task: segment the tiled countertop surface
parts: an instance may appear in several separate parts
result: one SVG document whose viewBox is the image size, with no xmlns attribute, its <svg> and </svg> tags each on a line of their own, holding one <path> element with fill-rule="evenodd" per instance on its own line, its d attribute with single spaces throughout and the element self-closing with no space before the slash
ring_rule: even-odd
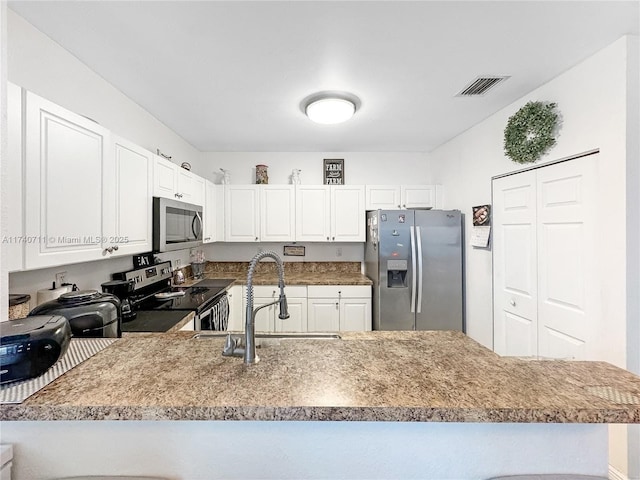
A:
<svg viewBox="0 0 640 480">
<path fill-rule="evenodd" d="M 19 405 L 0 406 L 0 420 L 304 420 L 383 421 L 592 423 L 640 423 L 640 378 L 608 364 L 599 362 L 533 361 L 499 357 L 459 332 L 370 332 L 344 333 L 342 340 L 271 340 L 257 351 L 262 360 L 256 365 L 244 366 L 240 358 L 221 357 L 224 338 L 194 339 L 192 332 L 150 334 L 121 339 Z"/>
</svg>

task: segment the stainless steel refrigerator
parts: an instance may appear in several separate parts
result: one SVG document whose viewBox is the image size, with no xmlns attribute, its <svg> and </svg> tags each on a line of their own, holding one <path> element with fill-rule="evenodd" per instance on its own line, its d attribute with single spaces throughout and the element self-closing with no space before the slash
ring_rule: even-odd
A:
<svg viewBox="0 0 640 480">
<path fill-rule="evenodd" d="M 464 330 L 463 287 L 463 235 L 462 216 L 459 211 L 427 210 L 378 210 L 367 212 L 367 241 L 365 249 L 365 273 L 373 282 L 373 330 Z"/>
</svg>

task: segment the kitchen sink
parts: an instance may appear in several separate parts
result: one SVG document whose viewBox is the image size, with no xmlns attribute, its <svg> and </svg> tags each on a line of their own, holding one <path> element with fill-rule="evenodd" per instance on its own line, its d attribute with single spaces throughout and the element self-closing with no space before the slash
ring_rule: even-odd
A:
<svg viewBox="0 0 640 480">
<path fill-rule="evenodd" d="M 323 340 L 337 340 L 341 339 L 341 336 L 337 334 L 311 333 L 275 333 L 271 334 L 256 334 L 254 338 L 264 340 L 314 340 L 318 339 Z M 245 335 L 241 332 L 216 332 L 209 331 L 205 332 L 200 332 L 191 337 L 195 339 L 220 338 L 226 338 L 229 333 L 236 335 Z"/>
</svg>

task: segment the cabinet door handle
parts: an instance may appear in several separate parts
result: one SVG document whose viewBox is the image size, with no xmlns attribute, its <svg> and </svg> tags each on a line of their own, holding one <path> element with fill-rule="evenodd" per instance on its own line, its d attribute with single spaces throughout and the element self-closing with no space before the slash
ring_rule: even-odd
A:
<svg viewBox="0 0 640 480">
<path fill-rule="evenodd" d="M 330 237 L 329 237 L 326 238 L 328 242 L 330 239 Z"/>
<path fill-rule="evenodd" d="M 114 251 L 117 251 L 119 249 L 118 245 L 114 245 L 113 248 Z"/>
<path fill-rule="evenodd" d="M 335 302 L 337 303 L 335 305 L 337 310 L 339 307 L 339 302 Z"/>
<path fill-rule="evenodd" d="M 402 208 L 406 208 L 406 204 L 401 205 L 404 207 Z"/>
<path fill-rule="evenodd" d="M 211 237 L 208 237 L 204 238 L 205 241 L 207 241 L 211 239 Z"/>
<path fill-rule="evenodd" d="M 332 237 L 332 240 L 335 241 L 335 237 L 336 236 Z"/>
<path fill-rule="evenodd" d="M 256 241 L 258 241 L 258 237 L 256 235 L 255 240 Z"/>
<path fill-rule="evenodd" d="M 510 305 L 515 307 L 516 305 L 516 303 L 514 299 L 511 299 L 509 303 L 510 303 Z"/>
<path fill-rule="evenodd" d="M 109 247 L 104 250 L 105 252 L 106 254 L 106 252 L 111 253 L 113 252 L 113 247 Z"/>
</svg>

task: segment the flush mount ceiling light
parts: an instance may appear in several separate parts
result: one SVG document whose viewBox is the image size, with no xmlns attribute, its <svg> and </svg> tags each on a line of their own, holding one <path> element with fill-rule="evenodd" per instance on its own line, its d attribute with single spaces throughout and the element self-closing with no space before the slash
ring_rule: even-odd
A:
<svg viewBox="0 0 640 480">
<path fill-rule="evenodd" d="M 327 96 L 316 96 L 308 102 L 305 108 L 305 114 L 314 122 L 322 124 L 335 124 L 344 122 L 350 119 L 354 114 L 356 110 L 356 102 L 348 98 L 337 96 L 325 95 Z"/>
</svg>

